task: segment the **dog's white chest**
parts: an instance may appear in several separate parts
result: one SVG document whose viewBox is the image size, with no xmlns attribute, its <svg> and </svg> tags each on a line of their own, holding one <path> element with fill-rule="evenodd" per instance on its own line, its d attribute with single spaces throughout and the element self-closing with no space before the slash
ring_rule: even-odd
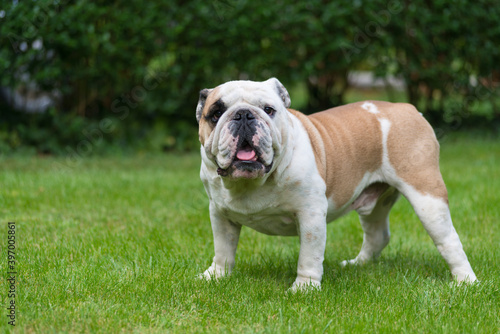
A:
<svg viewBox="0 0 500 334">
<path fill-rule="evenodd" d="M 225 210 L 228 219 L 234 223 L 249 227 L 259 232 L 270 235 L 295 236 L 298 234 L 296 217 L 293 213 L 284 211 L 276 208 L 270 208 L 261 212 L 253 213 L 246 213 L 244 214 L 232 211 Z"/>
</svg>

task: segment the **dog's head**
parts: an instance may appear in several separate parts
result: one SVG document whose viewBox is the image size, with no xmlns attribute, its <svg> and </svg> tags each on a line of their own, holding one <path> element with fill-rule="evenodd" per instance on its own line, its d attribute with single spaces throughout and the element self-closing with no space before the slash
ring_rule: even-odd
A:
<svg viewBox="0 0 500 334">
<path fill-rule="evenodd" d="M 288 124 L 287 109 L 290 105 L 290 97 L 284 86 L 274 77 L 264 82 L 242 81 L 231 81 L 223 84 L 213 89 L 203 89 L 200 93 L 196 114 L 199 125 L 199 138 L 202 145 L 202 157 L 211 161 L 217 168 L 218 174 L 224 177 L 252 179 L 264 176 L 271 171 L 276 157 L 280 155 L 282 148 L 284 132 Z"/>
</svg>

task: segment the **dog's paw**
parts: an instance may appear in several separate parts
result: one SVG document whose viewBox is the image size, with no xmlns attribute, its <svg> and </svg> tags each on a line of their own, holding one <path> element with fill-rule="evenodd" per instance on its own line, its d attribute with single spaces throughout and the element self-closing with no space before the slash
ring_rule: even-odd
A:
<svg viewBox="0 0 500 334">
<path fill-rule="evenodd" d="M 454 280 L 458 285 L 467 284 L 472 284 L 478 282 L 477 279 L 476 274 L 475 276 L 474 272 L 465 272 L 461 273 L 457 273 L 453 275 Z"/>
<path fill-rule="evenodd" d="M 339 264 L 343 267 L 350 265 L 355 265 L 362 264 L 362 262 L 358 261 L 357 257 L 356 259 L 346 260 L 343 261 Z"/>
<path fill-rule="evenodd" d="M 204 272 L 197 275 L 196 278 L 200 280 L 208 280 L 217 279 L 216 275 L 215 274 L 210 272 L 208 270 Z"/>
<path fill-rule="evenodd" d="M 319 281 L 310 279 L 301 278 L 297 277 L 291 288 L 290 288 L 286 291 L 290 293 L 304 292 L 308 292 L 317 291 L 321 290 L 321 284 Z"/>
<path fill-rule="evenodd" d="M 230 275 L 230 272 L 224 268 L 221 268 L 213 265 L 210 267 L 202 273 L 195 276 L 199 279 L 208 280 L 216 280 L 223 277 Z"/>
</svg>

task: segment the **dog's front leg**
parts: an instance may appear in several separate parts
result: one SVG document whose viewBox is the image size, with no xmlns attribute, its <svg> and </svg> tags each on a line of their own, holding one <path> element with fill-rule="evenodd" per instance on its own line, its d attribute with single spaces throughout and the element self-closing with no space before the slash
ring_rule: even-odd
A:
<svg viewBox="0 0 500 334">
<path fill-rule="evenodd" d="M 228 275 L 232 272 L 235 264 L 235 256 L 240 233 L 241 229 L 241 225 L 234 224 L 227 219 L 219 215 L 216 211 L 211 208 L 210 212 L 211 222 L 213 232 L 215 255 L 211 265 L 201 276 L 207 279 L 213 279 Z"/>
<path fill-rule="evenodd" d="M 326 211 L 321 210 L 316 212 L 307 211 L 298 215 L 299 221 L 298 229 L 300 240 L 300 248 L 297 273 L 297 277 L 291 288 L 292 292 L 305 289 L 312 287 L 316 288 L 320 287 L 323 271 L 323 264 L 326 241 Z"/>
</svg>

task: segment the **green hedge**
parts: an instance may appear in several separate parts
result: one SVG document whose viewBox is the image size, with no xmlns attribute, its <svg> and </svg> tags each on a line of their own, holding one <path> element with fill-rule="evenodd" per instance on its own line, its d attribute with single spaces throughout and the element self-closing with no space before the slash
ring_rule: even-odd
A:
<svg viewBox="0 0 500 334">
<path fill-rule="evenodd" d="M 2 73 L 0 85 L 20 90 L 26 83 L 26 75 L 44 91 L 58 92 L 58 104 L 44 114 L 29 114 L 11 110 L 5 102 L 1 105 L 0 150 L 4 152 L 31 146 L 40 152 L 88 154 L 111 147 L 142 149 L 190 149 L 198 147 L 194 111 L 199 89 L 234 79 L 262 80 L 275 75 L 289 87 L 301 84 L 307 91 L 306 111 L 310 112 L 345 103 L 345 95 L 348 88 L 347 73 L 353 70 L 371 70 L 381 77 L 389 74 L 403 77 L 407 83 L 407 99 L 416 105 L 434 125 L 450 124 L 454 129 L 470 123 L 473 118 L 491 124 L 499 121 L 500 41 L 500 6 L 494 1 L 345 1 L 326 2 L 315 0 L 305 2 L 248 0 L 182 1 L 70 1 L 38 0 L 2 5 L 0 19 L 0 69 Z M 43 41 L 43 47 L 37 49 L 35 41 Z"/>
</svg>

